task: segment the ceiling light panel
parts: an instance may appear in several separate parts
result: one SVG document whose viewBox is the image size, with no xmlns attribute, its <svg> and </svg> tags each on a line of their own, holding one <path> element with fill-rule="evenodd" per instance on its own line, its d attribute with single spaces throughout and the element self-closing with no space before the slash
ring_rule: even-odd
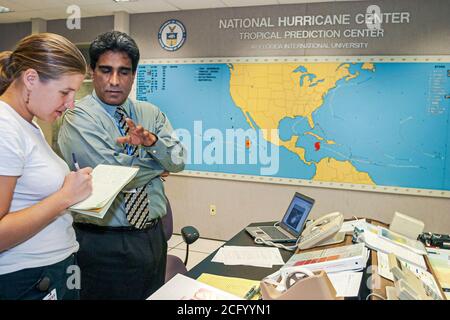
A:
<svg viewBox="0 0 450 320">
<path fill-rule="evenodd" d="M 227 7 L 226 3 L 225 5 L 221 0 L 167 0 L 165 1 L 173 5 L 182 10 L 201 9 L 218 8 L 223 7 Z"/>
</svg>

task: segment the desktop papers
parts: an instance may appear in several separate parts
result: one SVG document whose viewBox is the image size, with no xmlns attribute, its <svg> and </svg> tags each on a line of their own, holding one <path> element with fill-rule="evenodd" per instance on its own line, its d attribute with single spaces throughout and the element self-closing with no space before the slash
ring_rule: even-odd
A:
<svg viewBox="0 0 450 320">
<path fill-rule="evenodd" d="M 326 273 L 336 291 L 336 297 L 353 297 L 358 296 L 363 274 L 363 272 L 340 272 L 336 273 Z"/>
<path fill-rule="evenodd" d="M 109 208 L 118 194 L 136 175 L 139 169 L 136 167 L 116 166 L 99 164 L 92 172 L 93 184 L 93 192 L 88 198 L 68 208 L 73 212 L 80 213 L 99 218 L 103 218 Z"/>
<path fill-rule="evenodd" d="M 363 237 L 365 244 L 370 248 L 374 250 L 379 251 L 386 253 L 392 253 L 396 255 L 400 259 L 416 265 L 422 268 L 422 269 L 426 269 L 426 265 L 423 256 L 403 247 L 396 244 L 388 240 L 382 238 L 377 235 L 370 232 L 364 232 Z"/>
<path fill-rule="evenodd" d="M 201 282 L 187 277 L 181 274 L 177 274 L 163 286 L 150 296 L 147 300 L 242 300 L 242 298 L 223 291 Z"/>
<path fill-rule="evenodd" d="M 203 273 L 196 280 L 211 286 L 232 294 L 242 298 L 247 294 L 252 287 L 259 287 L 260 281 L 246 279 L 234 277 L 230 277 L 215 275 L 213 274 Z M 258 294 L 251 298 L 255 300 L 259 298 Z"/>
<path fill-rule="evenodd" d="M 380 251 L 377 251 L 377 270 L 379 275 L 391 281 L 395 281 L 393 275 L 390 271 L 389 261 L 388 258 L 388 254 L 384 253 Z"/>
<path fill-rule="evenodd" d="M 447 299 L 450 300 L 450 250 L 441 249 L 433 248 L 427 248 L 428 256 L 429 261 L 438 280 L 442 288 Z"/>
<path fill-rule="evenodd" d="M 431 290 L 432 290 L 437 297 L 443 298 L 440 292 L 439 287 L 432 274 L 425 269 L 416 266 L 416 265 L 400 260 L 401 265 L 407 268 L 415 275 Z M 377 251 L 378 274 L 383 277 L 389 280 L 394 281 L 394 276 L 390 271 L 388 259 L 388 255 L 382 252 Z"/>
<path fill-rule="evenodd" d="M 212 262 L 224 263 L 226 265 L 243 265 L 260 267 L 271 268 L 275 265 L 283 265 L 284 263 L 278 248 L 271 248 L 247 246 L 223 246 L 219 250 L 215 256 L 212 260 Z"/>
<path fill-rule="evenodd" d="M 380 228 L 379 231 L 379 236 L 384 239 L 385 239 L 414 252 L 418 254 L 424 255 L 428 254 L 427 253 L 424 246 L 422 242 L 416 240 L 410 239 L 400 234 L 391 231 L 391 230 L 384 228 Z"/>
<path fill-rule="evenodd" d="M 425 261 L 422 255 L 418 254 L 413 251 L 408 249 L 404 246 L 399 245 L 383 236 L 380 236 L 382 228 L 371 224 L 366 222 L 359 225 L 355 228 L 355 235 L 358 241 L 363 241 L 367 247 L 376 251 L 380 251 L 386 253 L 392 253 L 396 255 L 401 260 L 409 262 L 424 269 L 426 269 Z"/>
</svg>

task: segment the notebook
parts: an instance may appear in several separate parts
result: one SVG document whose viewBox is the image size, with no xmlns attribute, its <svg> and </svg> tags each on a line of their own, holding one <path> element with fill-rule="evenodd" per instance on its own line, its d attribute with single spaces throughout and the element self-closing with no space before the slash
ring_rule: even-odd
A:
<svg viewBox="0 0 450 320">
<path fill-rule="evenodd" d="M 92 173 L 93 181 L 93 192 L 88 198 L 74 205 L 69 208 L 70 211 L 87 215 L 99 218 L 103 218 L 116 197 L 119 193 L 136 175 L 139 170 L 137 167 L 132 167 L 109 165 L 101 164 L 94 168 Z"/>
<path fill-rule="evenodd" d="M 254 227 L 248 227 L 245 229 L 253 238 L 261 238 L 266 241 L 279 242 L 296 242 L 302 231 L 308 216 L 314 204 L 315 200 L 299 193 L 295 193 L 288 208 L 281 221 L 275 225 L 260 226 Z"/>
</svg>

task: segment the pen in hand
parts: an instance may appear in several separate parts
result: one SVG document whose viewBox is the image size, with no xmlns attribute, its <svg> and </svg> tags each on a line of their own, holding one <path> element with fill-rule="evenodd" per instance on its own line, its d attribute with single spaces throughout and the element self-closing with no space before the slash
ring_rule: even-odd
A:
<svg viewBox="0 0 450 320">
<path fill-rule="evenodd" d="M 76 169 L 76 171 L 79 171 L 80 169 L 79 165 L 77 161 L 74 153 L 72 153 L 72 157 L 74 165 Z"/>
</svg>

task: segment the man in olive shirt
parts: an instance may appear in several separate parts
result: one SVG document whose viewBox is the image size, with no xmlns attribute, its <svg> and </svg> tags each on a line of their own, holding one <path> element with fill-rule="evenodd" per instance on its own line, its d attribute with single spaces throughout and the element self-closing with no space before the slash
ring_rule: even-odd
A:
<svg viewBox="0 0 450 320">
<path fill-rule="evenodd" d="M 77 162 L 82 167 L 103 164 L 126 166 L 138 166 L 140 169 L 135 179 L 119 194 L 103 220 L 79 214 L 75 215 L 75 228 L 80 246 L 78 261 L 81 271 L 81 299 L 145 299 L 164 283 L 167 247 L 160 218 L 166 214 L 166 201 L 162 178 L 170 172 L 178 172 L 184 169 L 184 158 L 185 150 L 176 136 L 166 116 L 155 106 L 149 103 L 133 101 L 128 97 L 132 87 L 139 59 L 139 50 L 133 39 L 124 33 L 113 31 L 98 36 L 90 46 L 89 52 L 93 77 L 94 91 L 77 103 L 77 108 L 71 110 L 64 116 L 59 133 L 58 142 L 62 154 L 73 170 L 72 153 L 76 155 Z"/>
</svg>

